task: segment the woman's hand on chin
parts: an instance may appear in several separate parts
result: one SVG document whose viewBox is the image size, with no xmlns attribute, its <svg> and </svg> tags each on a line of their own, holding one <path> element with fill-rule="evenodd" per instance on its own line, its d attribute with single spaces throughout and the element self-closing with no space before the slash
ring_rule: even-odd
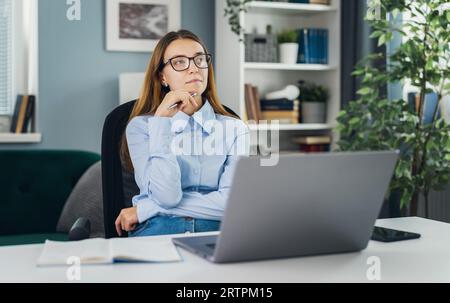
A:
<svg viewBox="0 0 450 303">
<path fill-rule="evenodd" d="M 186 91 L 179 90 L 177 91 L 172 91 L 168 92 L 158 108 L 154 116 L 159 117 L 170 117 L 174 116 L 177 112 L 182 111 L 191 104 L 194 108 L 198 107 L 197 101 L 195 99 L 190 93 Z M 173 107 L 172 106 L 177 103 L 179 103 L 177 106 Z"/>
</svg>

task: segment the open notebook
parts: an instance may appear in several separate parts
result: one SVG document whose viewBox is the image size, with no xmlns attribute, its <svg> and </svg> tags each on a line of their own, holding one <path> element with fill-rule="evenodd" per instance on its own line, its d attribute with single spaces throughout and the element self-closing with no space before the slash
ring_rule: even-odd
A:
<svg viewBox="0 0 450 303">
<path fill-rule="evenodd" d="M 38 266 L 54 265 L 67 265 L 71 257 L 79 257 L 81 264 L 105 264 L 117 262 L 167 262 L 180 261 L 181 258 L 175 246 L 170 239 L 127 238 L 118 238 L 108 239 L 96 238 L 79 241 L 67 242 L 46 241 L 42 252 L 37 263 Z"/>
</svg>

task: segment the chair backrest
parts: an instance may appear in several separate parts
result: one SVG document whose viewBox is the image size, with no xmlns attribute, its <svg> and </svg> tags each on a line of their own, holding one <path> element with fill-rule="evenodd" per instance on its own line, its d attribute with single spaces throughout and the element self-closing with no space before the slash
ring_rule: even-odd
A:
<svg viewBox="0 0 450 303">
<path fill-rule="evenodd" d="M 131 198 L 135 195 L 139 193 L 139 189 L 135 182 L 133 173 L 129 173 L 123 168 L 120 156 L 120 144 L 122 136 L 125 131 L 130 115 L 136 100 L 134 100 L 116 107 L 106 118 L 104 124 L 102 136 L 102 146 L 101 150 L 102 162 L 103 210 L 104 214 L 105 234 L 105 238 L 117 237 L 114 222 L 122 209 L 131 206 Z M 226 111 L 237 116 L 234 111 L 225 106 Z"/>
</svg>

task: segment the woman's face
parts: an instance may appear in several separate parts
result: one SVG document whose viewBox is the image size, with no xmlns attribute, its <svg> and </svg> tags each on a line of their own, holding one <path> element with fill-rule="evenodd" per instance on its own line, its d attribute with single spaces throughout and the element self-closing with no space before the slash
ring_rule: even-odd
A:
<svg viewBox="0 0 450 303">
<path fill-rule="evenodd" d="M 208 82 L 208 68 L 200 68 L 196 66 L 193 59 L 189 61 L 189 68 L 182 71 L 175 70 L 169 62 L 164 67 L 161 73 L 161 77 L 162 85 L 168 84 L 171 91 L 183 90 L 192 94 L 196 93 L 197 94 L 195 98 L 199 106 L 195 106 L 191 103 L 182 110 L 187 114 L 191 115 L 202 107 L 202 94 L 206 89 Z M 176 67 L 182 64 L 184 59 L 176 58 L 182 56 L 192 58 L 200 54 L 206 54 L 201 44 L 191 39 L 179 39 L 172 42 L 167 48 L 162 61 L 165 63 L 172 59 L 172 63 Z M 200 58 L 198 58 L 197 64 L 201 64 Z"/>
</svg>

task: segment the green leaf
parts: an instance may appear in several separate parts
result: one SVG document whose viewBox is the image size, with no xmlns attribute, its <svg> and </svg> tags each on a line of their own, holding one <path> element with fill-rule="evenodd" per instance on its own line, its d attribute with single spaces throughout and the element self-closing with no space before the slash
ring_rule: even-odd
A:
<svg viewBox="0 0 450 303">
<path fill-rule="evenodd" d="M 388 41 L 392 40 L 393 36 L 393 33 L 392 32 L 388 32 L 386 35 L 386 41 Z"/>
<path fill-rule="evenodd" d="M 360 118 L 356 117 L 352 118 L 349 122 L 350 125 L 354 125 L 360 122 Z"/>
<path fill-rule="evenodd" d="M 378 46 L 381 46 L 385 44 L 386 40 L 386 34 L 385 36 L 384 34 L 380 36 L 378 40 Z"/>
<path fill-rule="evenodd" d="M 374 31 L 370 36 L 370 38 L 376 38 L 380 37 L 383 33 L 384 32 L 377 30 L 379 31 Z"/>
<path fill-rule="evenodd" d="M 412 193 L 411 195 L 408 191 L 404 191 L 401 198 L 400 203 L 400 208 L 402 208 L 408 205 L 409 205 L 410 202 L 412 197 Z"/>
<path fill-rule="evenodd" d="M 373 79 L 373 77 L 371 73 L 366 73 L 363 79 L 364 84 L 365 83 Z"/>
<path fill-rule="evenodd" d="M 354 76 L 358 76 L 362 75 L 365 71 L 362 69 L 358 69 L 360 70 L 356 70 L 351 74 Z"/>
<path fill-rule="evenodd" d="M 447 11 L 446 16 L 449 23 L 450 21 L 450 11 Z"/>
<path fill-rule="evenodd" d="M 382 100 L 384 101 L 379 102 L 377 105 L 378 108 L 381 108 L 387 105 L 388 103 L 388 101 L 386 100 Z"/>
<path fill-rule="evenodd" d="M 395 19 L 397 17 L 400 12 L 401 11 L 397 8 L 396 8 L 392 11 L 392 15 Z"/>
<path fill-rule="evenodd" d="M 343 110 L 339 113 L 338 118 L 341 118 L 345 116 L 346 114 L 347 116 L 347 112 L 344 110 Z"/>
<path fill-rule="evenodd" d="M 357 91 L 357 94 L 362 95 L 366 95 L 372 92 L 372 88 L 371 90 L 369 87 L 365 87 Z"/>
</svg>

